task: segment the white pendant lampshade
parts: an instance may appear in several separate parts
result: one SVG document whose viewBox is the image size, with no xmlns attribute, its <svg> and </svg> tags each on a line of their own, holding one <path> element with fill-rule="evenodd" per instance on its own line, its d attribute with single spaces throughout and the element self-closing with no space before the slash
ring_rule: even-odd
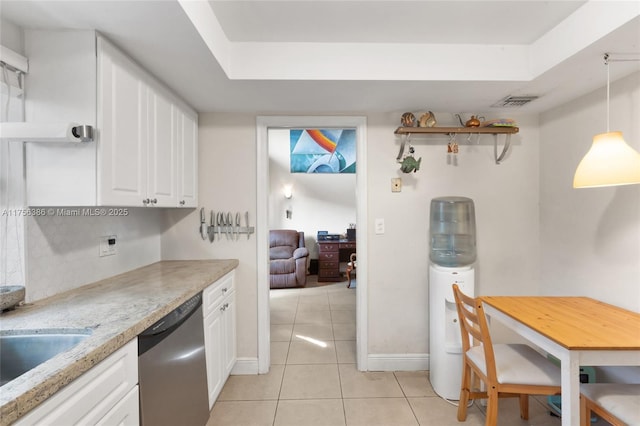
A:
<svg viewBox="0 0 640 426">
<path fill-rule="evenodd" d="M 576 169 L 573 184 L 573 188 L 583 188 L 635 184 L 640 183 L 640 154 L 625 142 L 620 131 L 597 134 L 593 138 L 593 144 Z"/>
<path fill-rule="evenodd" d="M 607 133 L 598 134 L 594 136 L 592 146 L 579 164 L 574 175 L 573 188 L 588 188 L 635 184 L 640 184 L 640 154 L 625 142 L 620 131 L 609 132 L 610 98 L 610 85 L 609 62 L 616 61 L 636 61 L 640 59 L 611 59 L 609 53 L 604 54 L 604 63 L 607 67 L 607 82 L 606 113 Z"/>
</svg>

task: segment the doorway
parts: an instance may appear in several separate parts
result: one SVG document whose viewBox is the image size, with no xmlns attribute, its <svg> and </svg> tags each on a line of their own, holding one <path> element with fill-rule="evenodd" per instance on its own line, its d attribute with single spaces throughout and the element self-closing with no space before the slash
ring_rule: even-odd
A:
<svg viewBox="0 0 640 426">
<path fill-rule="evenodd" d="M 257 241 L 258 329 L 258 369 L 260 374 L 268 373 L 270 366 L 270 314 L 269 255 L 268 251 L 269 231 L 269 129 L 304 128 L 356 128 L 356 215 L 357 227 L 362 230 L 356 235 L 358 251 L 358 282 L 356 294 L 356 352 L 357 368 L 361 371 L 367 371 L 367 251 L 366 236 L 367 232 L 366 149 L 366 118 L 350 116 L 258 116 L 257 121 L 257 207 Z"/>
</svg>

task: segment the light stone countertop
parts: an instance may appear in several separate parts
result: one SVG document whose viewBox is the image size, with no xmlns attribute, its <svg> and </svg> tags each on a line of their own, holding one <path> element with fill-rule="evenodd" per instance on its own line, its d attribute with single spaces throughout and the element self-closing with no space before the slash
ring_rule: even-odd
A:
<svg viewBox="0 0 640 426">
<path fill-rule="evenodd" d="M 29 304 L 21 306 L 0 316 L 0 332 L 9 334 L 13 330 L 76 329 L 91 329 L 91 335 L 72 349 L 58 355 L 10 382 L 0 388 L 0 425 L 9 425 L 111 354 L 182 303 L 237 267 L 239 260 L 190 260 L 186 261 L 162 261 Z"/>
</svg>

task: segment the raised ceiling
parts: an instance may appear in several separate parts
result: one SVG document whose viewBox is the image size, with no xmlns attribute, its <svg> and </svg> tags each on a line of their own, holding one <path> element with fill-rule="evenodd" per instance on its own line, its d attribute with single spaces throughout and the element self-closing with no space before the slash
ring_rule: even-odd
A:
<svg viewBox="0 0 640 426">
<path fill-rule="evenodd" d="M 53 1 L 1 0 L 0 17 L 24 28 L 97 29 L 163 81 L 199 111 L 253 112 L 263 114 L 301 113 L 306 114 L 417 111 L 426 110 L 460 112 L 496 111 L 491 105 L 509 95 L 537 95 L 538 99 L 516 111 L 524 113 L 541 112 L 603 86 L 607 79 L 602 57 L 605 52 L 640 56 L 640 2 L 636 1 L 210 1 L 185 0 L 145 1 Z M 627 62 L 610 67 L 612 81 L 640 69 L 640 62 Z"/>
</svg>

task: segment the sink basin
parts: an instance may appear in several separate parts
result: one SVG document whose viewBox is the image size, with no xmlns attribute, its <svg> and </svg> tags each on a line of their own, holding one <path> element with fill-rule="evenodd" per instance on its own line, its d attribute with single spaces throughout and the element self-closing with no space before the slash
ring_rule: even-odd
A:
<svg viewBox="0 0 640 426">
<path fill-rule="evenodd" d="M 55 356 L 72 348 L 88 337 L 91 331 L 82 329 L 78 330 L 66 330 L 30 331 L 17 333 L 9 332 L 0 335 L 0 387 L 5 384 Z"/>
</svg>

